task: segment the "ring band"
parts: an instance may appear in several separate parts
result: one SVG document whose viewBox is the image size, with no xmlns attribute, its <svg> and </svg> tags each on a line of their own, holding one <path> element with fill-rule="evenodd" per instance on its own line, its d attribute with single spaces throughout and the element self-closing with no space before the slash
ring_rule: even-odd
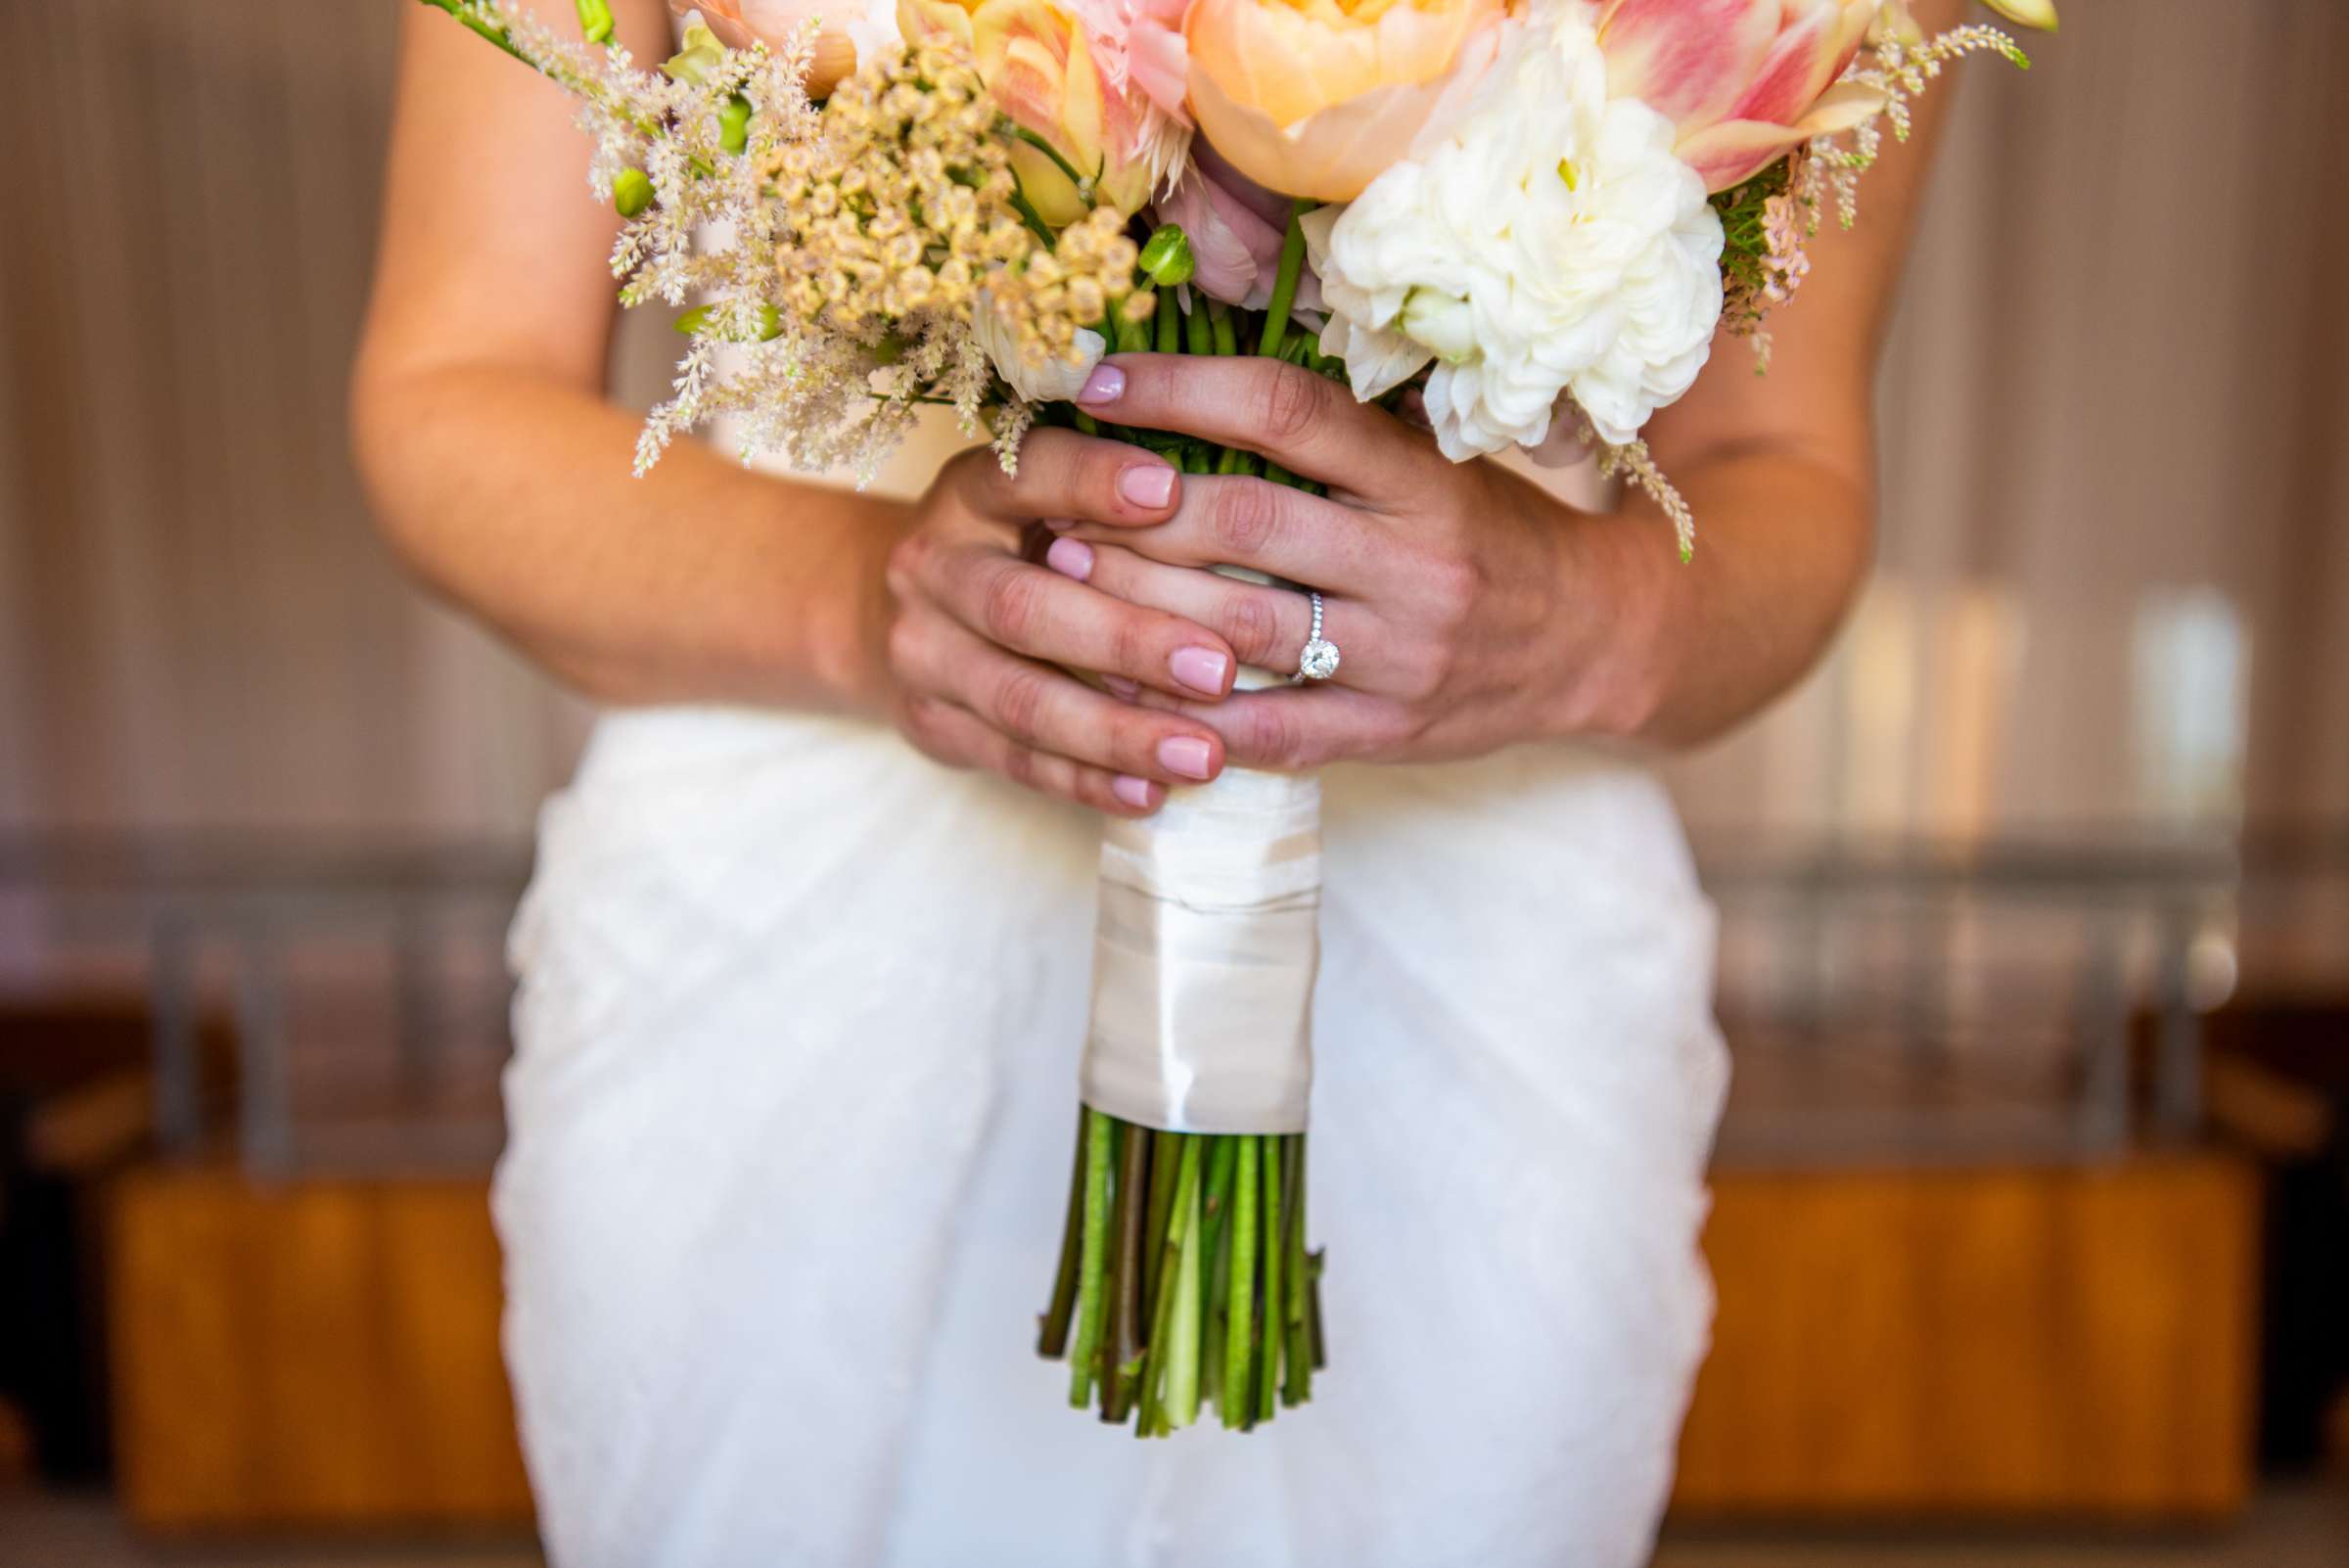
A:
<svg viewBox="0 0 2349 1568">
<path fill-rule="evenodd" d="M 1291 678 L 1294 685 L 1327 680 L 1337 672 L 1342 658 L 1337 646 L 1323 637 L 1324 607 L 1322 595 L 1316 590 L 1309 590 L 1312 609 L 1312 623 L 1308 638 L 1301 652 L 1298 672 Z"/>
</svg>

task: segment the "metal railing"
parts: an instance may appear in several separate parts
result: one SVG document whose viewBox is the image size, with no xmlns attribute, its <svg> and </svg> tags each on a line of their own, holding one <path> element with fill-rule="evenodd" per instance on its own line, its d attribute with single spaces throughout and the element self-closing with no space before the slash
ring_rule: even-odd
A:
<svg viewBox="0 0 2349 1568">
<path fill-rule="evenodd" d="M 69 975 L 97 954 L 99 973 L 124 972 L 143 989 L 153 1038 L 154 1125 L 164 1151 L 181 1156 L 204 1148 L 225 1121 L 243 1163 L 258 1174 L 283 1175 L 302 1164 L 345 1164 L 333 1151 L 299 1148 L 294 1086 L 295 1042 L 288 1002 L 300 950 L 335 944 L 374 949 L 392 973 L 390 1038 L 409 1081 L 425 1078 L 443 1049 L 451 967 L 499 976 L 494 1002 L 503 1028 L 502 932 L 529 875 L 528 845 L 358 843 L 271 837 L 196 836 L 147 839 L 0 838 L 0 895 L 34 906 L 33 937 Z M 207 1106 L 198 1022 L 208 1000 L 224 997 L 237 1045 L 232 1104 Z M 428 1153 L 433 1140 L 428 1118 L 412 1121 L 408 1154 Z M 447 963 L 451 940 L 480 953 L 470 966 Z M 480 1137 L 450 1139 L 462 1159 Z"/>
<path fill-rule="evenodd" d="M 2142 1142 L 2188 1140 L 2202 1130 L 2204 1017 L 2235 997 L 2250 963 L 2264 962 L 2310 910 L 2327 926 L 2286 980 L 2272 962 L 2258 983 L 2349 992 L 2349 830 L 2184 837 L 2114 833 L 1963 844 L 1913 842 L 1717 848 L 1699 858 L 1723 918 L 1723 1010 L 1732 1041 L 1788 1058 L 1867 1051 L 1888 1073 L 1874 1097 L 1850 1115 L 1792 1096 L 1776 1106 L 1734 1097 L 1723 1143 L 1734 1157 L 1771 1161 L 1855 1157 L 1934 1158 L 1981 1153 L 2093 1158 Z"/>
<path fill-rule="evenodd" d="M 1724 847 L 1699 858 L 1723 916 L 1723 1008 L 1744 1084 L 1780 1078 L 1780 1096 L 1734 1095 L 1724 1146 L 1737 1157 L 1771 1162 L 2031 1154 L 2089 1158 L 2147 1138 L 2190 1138 L 2201 1124 L 2202 1015 L 2227 997 L 2249 943 L 2317 900 L 2332 926 L 2316 964 L 2335 988 L 2349 991 L 2349 829 L 2217 839 Z M 297 1094 L 298 1065 L 388 1052 L 392 1084 L 429 1084 L 460 1018 L 477 1041 L 467 1069 L 490 1078 L 506 1047 L 502 931 L 529 874 L 529 847 L 518 843 L 399 844 L 211 837 L 122 839 L 0 837 L 0 970 L 36 983 L 93 968 L 142 992 L 154 1036 L 154 1126 L 165 1151 L 185 1155 L 226 1138 L 256 1174 L 392 1164 L 480 1162 L 498 1137 L 493 1096 L 484 1085 L 461 1130 L 425 1095 L 398 1095 L 371 1142 L 315 1122 Z M 238 1043 L 231 1100 L 209 1106 L 198 1020 L 224 1012 Z M 334 1027 L 303 1027 L 301 998 L 337 989 L 365 992 Z M 2137 1072 L 2138 1043 L 2150 1031 L 2149 1074 Z M 353 987 L 354 967 L 383 984 Z M 370 1040 L 346 1038 L 361 1018 Z"/>
</svg>

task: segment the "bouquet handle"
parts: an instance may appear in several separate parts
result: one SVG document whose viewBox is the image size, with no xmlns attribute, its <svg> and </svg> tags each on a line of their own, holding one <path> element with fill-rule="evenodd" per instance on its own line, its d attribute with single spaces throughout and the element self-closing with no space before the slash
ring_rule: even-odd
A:
<svg viewBox="0 0 2349 1568">
<path fill-rule="evenodd" d="M 1080 1075 L 1083 1103 L 1126 1121 L 1160 1130 L 1220 1133 L 1284 1133 L 1304 1131 L 1312 1075 L 1311 1010 L 1317 964 L 1320 889 L 1320 792 L 1318 779 L 1232 768 L 1211 785 L 1174 791 L 1155 817 L 1112 822 L 1102 845 L 1091 1014 Z"/>
</svg>

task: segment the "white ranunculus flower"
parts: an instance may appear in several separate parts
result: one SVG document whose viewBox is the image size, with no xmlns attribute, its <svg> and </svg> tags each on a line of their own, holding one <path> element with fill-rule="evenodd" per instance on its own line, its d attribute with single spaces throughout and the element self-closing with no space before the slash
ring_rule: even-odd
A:
<svg viewBox="0 0 2349 1568">
<path fill-rule="evenodd" d="M 1425 405 L 1444 452 L 1454 460 L 1543 439 L 1561 392 L 1570 393 L 1608 443 L 1630 442 L 1654 411 L 1683 395 L 1706 360 L 1722 303 L 1722 228 L 1698 175 L 1674 156 L 1674 124 L 1637 100 L 1607 98 L 1605 59 L 1583 12 L 1572 9 L 1513 24 L 1470 110 L 1427 136 L 1345 208 L 1322 208 L 1305 219 L 1308 247 L 1331 314 L 1321 350 L 1345 360 L 1358 397 L 1373 398 L 1434 360 Z"/>
</svg>

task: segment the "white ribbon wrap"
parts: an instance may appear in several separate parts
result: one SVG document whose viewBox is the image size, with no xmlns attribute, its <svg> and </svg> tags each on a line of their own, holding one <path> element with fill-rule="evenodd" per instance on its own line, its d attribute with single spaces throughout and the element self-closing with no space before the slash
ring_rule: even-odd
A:
<svg viewBox="0 0 2349 1568">
<path fill-rule="evenodd" d="M 1320 791 L 1317 779 L 1232 768 L 1209 786 L 1173 791 L 1155 817 L 1113 822 L 1103 842 L 1091 1019 L 1080 1069 L 1083 1103 L 1133 1124 L 1167 1130 L 1217 1133 L 1279 1133 L 1305 1130 L 1312 1072 L 1310 1009 L 1317 966 L 1320 889 Z"/>
</svg>

